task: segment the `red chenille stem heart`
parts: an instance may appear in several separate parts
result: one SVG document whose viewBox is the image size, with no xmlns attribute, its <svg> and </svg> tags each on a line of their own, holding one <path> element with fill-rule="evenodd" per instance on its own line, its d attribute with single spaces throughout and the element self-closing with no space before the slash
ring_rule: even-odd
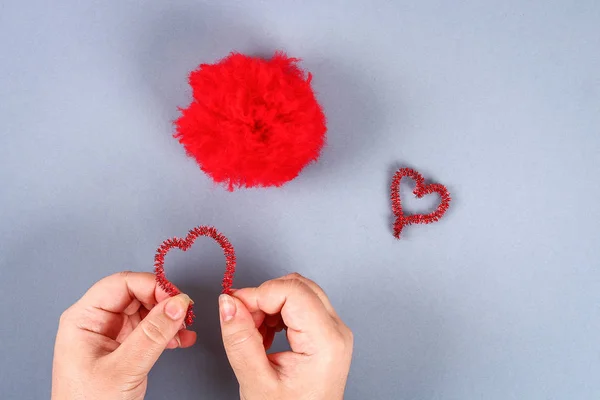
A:
<svg viewBox="0 0 600 400">
<path fill-rule="evenodd" d="M 175 237 L 165 240 L 158 248 L 155 256 L 154 271 L 156 276 L 156 280 L 160 287 L 171 296 L 177 295 L 181 292 L 166 278 L 164 268 L 165 256 L 172 248 L 178 248 L 183 251 L 187 251 L 199 236 L 205 236 L 213 238 L 220 246 L 223 250 L 226 260 L 226 267 L 222 283 L 223 293 L 229 294 L 232 286 L 236 265 L 236 258 L 234 249 L 228 239 L 213 227 L 205 226 L 198 226 L 189 231 L 188 235 L 184 239 Z M 189 305 L 185 320 L 186 325 L 191 325 L 195 317 L 192 304 Z"/>
<path fill-rule="evenodd" d="M 391 185 L 391 195 L 392 209 L 393 213 L 396 217 L 393 228 L 394 235 L 398 240 L 402 231 L 405 226 L 413 224 L 427 224 L 438 221 L 445 213 L 449 207 L 451 199 L 450 195 L 447 189 L 444 185 L 434 183 L 425 185 L 424 180 L 421 174 L 414 170 L 409 168 L 401 168 L 394 175 Z M 400 182 L 403 177 L 409 177 L 415 181 L 416 186 L 413 192 L 417 198 L 421 198 L 426 195 L 434 193 L 438 193 L 441 199 L 440 203 L 436 210 L 428 214 L 422 214 L 404 215 L 401 202 L 400 193 Z"/>
</svg>

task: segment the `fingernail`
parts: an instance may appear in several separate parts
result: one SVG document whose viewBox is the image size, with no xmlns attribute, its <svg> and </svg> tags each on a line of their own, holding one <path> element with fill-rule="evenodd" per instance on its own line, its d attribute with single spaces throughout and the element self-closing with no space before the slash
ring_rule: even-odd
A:
<svg viewBox="0 0 600 400">
<path fill-rule="evenodd" d="M 179 339 L 179 334 L 176 334 L 175 337 L 176 342 L 177 341 L 179 349 L 180 348 L 182 347 L 180 337 Z"/>
<path fill-rule="evenodd" d="M 173 320 L 177 320 L 183 317 L 187 311 L 189 305 L 191 300 L 187 295 L 182 293 L 175 296 L 170 299 L 165 306 L 165 314 Z"/>
<path fill-rule="evenodd" d="M 234 316 L 236 312 L 236 306 L 234 301 L 229 295 L 223 294 L 219 296 L 219 303 L 220 313 L 221 319 L 225 322 L 230 321 Z"/>
</svg>

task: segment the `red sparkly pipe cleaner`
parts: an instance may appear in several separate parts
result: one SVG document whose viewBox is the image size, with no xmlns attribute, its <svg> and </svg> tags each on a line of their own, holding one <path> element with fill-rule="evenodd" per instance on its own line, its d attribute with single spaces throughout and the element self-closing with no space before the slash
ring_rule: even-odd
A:
<svg viewBox="0 0 600 400">
<path fill-rule="evenodd" d="M 392 210 L 396 218 L 393 227 L 394 236 L 399 239 L 403 228 L 408 225 L 415 224 L 427 224 L 439 221 L 443 216 L 449 207 L 451 198 L 447 188 L 443 185 L 435 183 L 425 185 L 423 176 L 415 170 L 408 168 L 401 168 L 394 175 L 391 185 L 391 194 Z M 416 186 L 413 192 L 417 198 L 421 198 L 426 195 L 434 193 L 438 193 L 441 199 L 440 203 L 436 210 L 428 214 L 424 214 L 404 215 L 402 208 L 400 194 L 400 182 L 403 177 L 408 177 L 412 179 L 416 182 Z"/>
<path fill-rule="evenodd" d="M 199 236 L 205 236 L 213 238 L 222 247 L 226 260 L 226 268 L 222 282 L 223 293 L 229 294 L 232 286 L 236 265 L 236 259 L 235 252 L 233 247 L 227 238 L 213 227 L 205 226 L 199 226 L 190 230 L 187 236 L 184 239 L 175 237 L 165 240 L 158 248 L 155 256 L 154 271 L 156 276 L 156 280 L 161 288 L 167 292 L 170 296 L 175 296 L 181 292 L 165 277 L 164 264 L 166 254 L 173 248 L 178 248 L 183 251 L 187 251 Z M 191 325 L 195 317 L 192 304 L 189 305 L 185 320 L 186 325 Z"/>
</svg>

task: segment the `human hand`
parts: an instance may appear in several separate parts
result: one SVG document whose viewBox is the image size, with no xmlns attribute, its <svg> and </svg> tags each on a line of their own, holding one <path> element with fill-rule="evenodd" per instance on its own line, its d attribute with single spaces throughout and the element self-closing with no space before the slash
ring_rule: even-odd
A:
<svg viewBox="0 0 600 400">
<path fill-rule="evenodd" d="M 60 319 L 54 353 L 52 388 L 52 400 L 94 399 L 143 399 L 147 389 L 147 374 L 166 348 L 189 347 L 196 342 L 196 333 L 185 329 L 183 323 L 190 301 L 187 295 L 181 294 L 171 298 L 157 285 L 153 273 L 122 272 L 105 278 L 98 282 L 78 301 L 63 313 Z"/>
<path fill-rule="evenodd" d="M 300 400 L 304 399 L 319 400 L 342 400 L 352 357 L 353 338 L 352 332 L 339 318 L 323 290 L 317 284 L 298 274 L 294 274 L 266 282 L 257 288 L 248 288 L 235 291 L 232 296 L 222 295 L 219 299 L 220 316 L 223 340 L 228 358 L 240 385 L 240 399 L 245 400 Z M 291 351 L 269 354 L 265 351 L 271 346 L 275 332 L 286 329 Z"/>
</svg>

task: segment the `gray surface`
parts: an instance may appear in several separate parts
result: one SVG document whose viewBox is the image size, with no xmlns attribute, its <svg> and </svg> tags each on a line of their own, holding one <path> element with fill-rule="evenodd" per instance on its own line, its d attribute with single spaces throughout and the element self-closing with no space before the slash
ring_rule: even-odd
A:
<svg viewBox="0 0 600 400">
<path fill-rule="evenodd" d="M 294 270 L 313 278 L 324 287 L 356 336 L 355 356 L 346 399 L 598 399 L 600 392 L 600 208 L 596 205 L 600 194 L 600 3 L 596 1 L 463 1 L 459 2 L 259 1 L 69 1 L 3 1 L 0 8 L 0 254 L 2 306 L 0 310 L 0 393 L 8 399 L 41 399 L 49 396 L 53 339 L 59 314 L 99 278 L 122 269 L 150 271 L 155 248 L 166 236 L 183 235 L 196 224 L 214 224 L 232 240 L 240 260 L 236 286 L 252 285 Z M 320 161 L 283 189 L 228 192 L 210 183 L 171 136 L 176 107 L 189 103 L 186 73 L 200 62 L 211 62 L 232 50 L 265 55 L 279 48 L 304 59 L 329 120 L 329 143 Z M 224 261 L 217 246 L 205 239 L 188 254 L 172 256 L 168 274 L 199 302 L 199 343 L 190 351 L 174 351 L 162 357 L 152 374 L 147 399 L 234 399 L 237 389 L 219 341 L 216 298 Z M 454 199 L 447 217 L 437 225 L 410 227 L 400 243 L 391 236 L 388 184 L 397 165 L 409 165 L 449 187 Z"/>
</svg>

